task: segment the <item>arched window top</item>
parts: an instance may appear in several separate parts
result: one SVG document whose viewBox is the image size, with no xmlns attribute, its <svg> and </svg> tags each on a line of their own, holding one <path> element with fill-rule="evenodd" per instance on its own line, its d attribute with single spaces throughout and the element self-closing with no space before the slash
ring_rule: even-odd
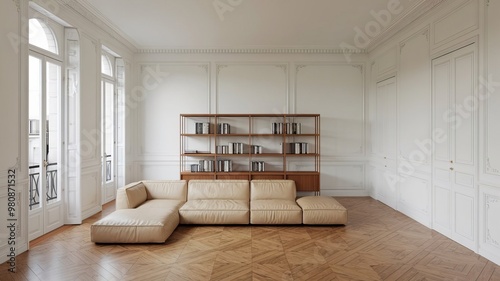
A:
<svg viewBox="0 0 500 281">
<path fill-rule="evenodd" d="M 101 70 L 102 74 L 104 74 L 113 77 L 113 71 L 112 64 L 109 58 L 104 54 L 101 57 Z"/>
<path fill-rule="evenodd" d="M 50 27 L 47 24 L 40 20 L 35 18 L 29 19 L 29 43 L 40 48 L 55 54 L 59 54 L 58 50 L 57 41 L 54 33 Z"/>
</svg>

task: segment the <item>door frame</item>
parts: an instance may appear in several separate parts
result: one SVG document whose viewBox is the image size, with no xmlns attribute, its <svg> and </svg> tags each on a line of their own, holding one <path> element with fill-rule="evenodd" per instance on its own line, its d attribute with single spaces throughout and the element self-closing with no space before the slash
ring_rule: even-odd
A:
<svg viewBox="0 0 500 281">
<path fill-rule="evenodd" d="M 29 201 L 28 208 L 28 240 L 30 241 L 39 237 L 64 225 L 65 194 L 61 185 L 64 181 L 63 176 L 65 173 L 65 168 L 63 142 L 64 131 L 62 121 L 64 113 L 64 73 L 63 75 L 64 63 L 55 56 L 51 56 L 44 52 L 38 52 L 35 50 L 29 50 L 29 57 L 33 57 L 41 60 L 41 90 L 39 103 L 40 111 L 40 120 L 39 128 L 41 153 L 40 154 L 38 183 L 40 192 L 39 197 L 40 208 L 32 210 Z M 58 153 L 57 158 L 57 191 L 58 193 L 57 200 L 48 204 L 46 196 L 47 155 L 47 140 L 44 136 L 47 127 L 46 122 L 47 118 L 46 114 L 47 108 L 47 66 L 50 63 L 59 66 L 59 93 L 57 105 L 58 109 L 58 116 L 56 125 L 59 133 L 57 140 Z M 32 232 L 34 226 L 38 226 L 38 230 Z M 52 220 L 55 215 L 57 220 Z M 31 200 L 31 195 L 28 199 Z"/>
</svg>

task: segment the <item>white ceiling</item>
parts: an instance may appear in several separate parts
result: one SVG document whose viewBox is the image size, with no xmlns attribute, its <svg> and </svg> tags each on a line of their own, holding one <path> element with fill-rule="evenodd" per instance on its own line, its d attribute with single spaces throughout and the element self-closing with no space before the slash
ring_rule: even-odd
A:
<svg viewBox="0 0 500 281">
<path fill-rule="evenodd" d="M 385 15 L 390 14 L 390 22 L 386 27 L 392 26 L 426 0 L 142 0 L 77 0 L 85 7 L 126 38 L 138 49 L 208 48 L 317 48 L 340 49 L 343 42 L 363 50 L 359 44 L 355 44 L 356 28 L 363 30 L 371 24 L 373 34 L 378 35 L 383 33 L 376 30 L 376 24 L 383 26 L 374 17 L 373 12 L 385 11 Z M 404 11 L 396 14 L 388 12 L 400 9 Z M 387 7 L 390 3 L 394 5 L 391 10 Z"/>
</svg>

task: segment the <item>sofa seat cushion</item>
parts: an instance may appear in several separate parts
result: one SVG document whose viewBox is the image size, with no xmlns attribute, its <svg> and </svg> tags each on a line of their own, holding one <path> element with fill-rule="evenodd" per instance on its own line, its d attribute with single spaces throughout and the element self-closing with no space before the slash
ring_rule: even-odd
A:
<svg viewBox="0 0 500 281">
<path fill-rule="evenodd" d="M 189 200 L 179 209 L 180 221 L 181 224 L 249 224 L 249 205 L 248 201 L 242 200 Z"/>
<path fill-rule="evenodd" d="M 164 243 L 178 225 L 179 221 L 179 216 L 177 210 L 157 208 L 146 208 L 142 209 L 123 209 L 117 210 L 91 225 L 91 241 L 97 243 Z"/>
<path fill-rule="evenodd" d="M 136 208 L 138 209 L 151 208 L 158 208 L 174 210 L 178 211 L 181 206 L 186 202 L 184 201 L 179 200 L 163 199 L 151 199 L 153 200 L 148 200 L 138 207 Z"/>
<path fill-rule="evenodd" d="M 251 210 L 251 216 L 250 220 L 251 224 L 302 224 L 302 211 L 300 207 L 294 201 L 278 199 L 271 199 L 269 200 L 254 200 L 250 202 Z"/>
<path fill-rule="evenodd" d="M 302 208 L 303 212 L 303 224 L 347 224 L 347 209 L 338 202 L 338 201 L 331 197 L 325 196 L 308 196 L 297 199 L 297 204 Z"/>
</svg>

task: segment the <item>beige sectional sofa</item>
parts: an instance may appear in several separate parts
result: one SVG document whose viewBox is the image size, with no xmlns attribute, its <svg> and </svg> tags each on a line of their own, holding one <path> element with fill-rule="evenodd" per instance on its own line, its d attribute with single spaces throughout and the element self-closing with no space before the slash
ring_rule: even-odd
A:
<svg viewBox="0 0 500 281">
<path fill-rule="evenodd" d="M 188 183 L 183 180 L 166 180 L 162 181 L 143 181 L 132 183 L 118 189 L 116 200 L 116 211 L 91 225 L 91 241 L 98 243 L 164 243 L 179 224 L 322 224 L 347 224 L 347 210 L 334 199 L 330 197 L 318 196 L 309 196 L 296 199 L 296 193 L 295 182 L 291 180 L 254 180 L 250 182 L 245 180 L 192 180 Z"/>
</svg>

